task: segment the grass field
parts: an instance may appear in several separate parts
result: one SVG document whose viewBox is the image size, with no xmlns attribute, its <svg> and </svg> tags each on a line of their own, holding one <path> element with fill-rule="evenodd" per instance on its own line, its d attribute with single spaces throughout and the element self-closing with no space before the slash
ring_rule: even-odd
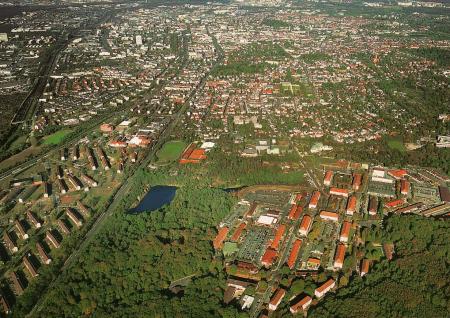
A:
<svg viewBox="0 0 450 318">
<path fill-rule="evenodd" d="M 396 150 L 397 150 L 403 153 L 407 150 L 402 140 L 397 138 L 391 138 L 387 140 L 387 145 L 388 143 L 389 148 Z"/>
<path fill-rule="evenodd" d="M 182 141 L 173 140 L 175 141 L 170 141 L 165 143 L 161 149 L 157 152 L 158 161 L 161 162 L 168 162 L 177 160 L 185 148 L 187 144 Z"/>
<path fill-rule="evenodd" d="M 22 147 L 23 144 L 26 143 L 27 139 L 27 135 L 22 135 L 12 142 L 9 148 L 12 150 L 16 148 L 18 148 Z"/>
<path fill-rule="evenodd" d="M 72 130 L 68 129 L 63 129 L 52 134 L 44 137 L 43 140 L 43 144 L 46 145 L 57 145 L 62 142 L 64 138 L 72 132 Z"/>
</svg>

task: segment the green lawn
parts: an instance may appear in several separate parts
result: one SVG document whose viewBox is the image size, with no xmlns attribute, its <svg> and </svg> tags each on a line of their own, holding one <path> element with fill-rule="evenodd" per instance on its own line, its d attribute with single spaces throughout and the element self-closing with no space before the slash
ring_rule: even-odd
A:
<svg viewBox="0 0 450 318">
<path fill-rule="evenodd" d="M 406 148 L 402 140 L 397 138 L 391 138 L 387 140 L 387 145 L 388 143 L 389 148 L 397 150 L 403 153 L 406 152 Z"/>
<path fill-rule="evenodd" d="M 163 146 L 157 153 L 158 160 L 161 162 L 168 162 L 177 160 L 185 148 L 187 146 L 185 142 L 181 141 L 173 140 L 175 141 L 170 141 L 165 143 Z"/>
<path fill-rule="evenodd" d="M 72 130 L 70 129 L 63 129 L 52 134 L 44 137 L 43 140 L 43 144 L 46 145 L 57 145 L 62 142 L 64 138 L 72 132 Z"/>
</svg>

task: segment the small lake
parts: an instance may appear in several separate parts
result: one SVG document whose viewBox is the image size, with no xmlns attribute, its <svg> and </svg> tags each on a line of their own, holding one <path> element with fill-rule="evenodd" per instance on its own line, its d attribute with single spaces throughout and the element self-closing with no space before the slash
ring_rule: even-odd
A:
<svg viewBox="0 0 450 318">
<path fill-rule="evenodd" d="M 134 214 L 145 212 L 153 211 L 158 209 L 166 205 L 171 203 L 174 198 L 176 193 L 177 187 L 171 186 L 155 186 L 150 188 L 150 189 L 135 208 L 131 209 L 129 213 Z"/>
</svg>

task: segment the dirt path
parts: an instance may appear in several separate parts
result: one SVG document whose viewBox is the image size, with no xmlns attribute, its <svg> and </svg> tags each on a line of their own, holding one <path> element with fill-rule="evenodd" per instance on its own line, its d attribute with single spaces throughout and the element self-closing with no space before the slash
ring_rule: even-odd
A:
<svg viewBox="0 0 450 318">
<path fill-rule="evenodd" d="M 279 191 L 286 192 L 305 191 L 311 190 L 311 188 L 303 185 L 256 185 L 254 186 L 249 186 L 237 191 L 237 195 L 238 197 L 242 197 L 249 193 L 255 192 L 258 191 Z"/>
</svg>

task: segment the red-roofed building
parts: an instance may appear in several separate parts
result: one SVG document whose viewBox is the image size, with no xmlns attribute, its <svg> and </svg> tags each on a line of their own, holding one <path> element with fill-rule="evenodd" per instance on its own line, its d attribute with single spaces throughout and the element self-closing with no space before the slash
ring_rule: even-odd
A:
<svg viewBox="0 0 450 318">
<path fill-rule="evenodd" d="M 110 124 L 105 123 L 100 126 L 100 131 L 105 133 L 109 133 L 113 131 L 114 130 L 114 126 Z"/>
<path fill-rule="evenodd" d="M 321 298 L 322 297 L 329 291 L 333 288 L 335 287 L 336 283 L 334 279 L 329 279 L 322 285 L 318 287 L 315 291 L 315 295 L 317 298 Z"/>
<path fill-rule="evenodd" d="M 331 184 L 332 179 L 333 175 L 333 172 L 331 171 L 326 171 L 324 179 L 324 185 L 326 186 L 330 186 Z"/>
<path fill-rule="evenodd" d="M 396 200 L 390 201 L 385 203 L 384 206 L 387 208 L 394 208 L 402 205 L 406 203 L 405 199 L 398 199 Z"/>
<path fill-rule="evenodd" d="M 214 249 L 221 249 L 223 245 L 223 241 L 224 241 L 228 233 L 229 229 L 228 227 L 222 227 L 219 231 L 216 237 L 213 242 Z"/>
<path fill-rule="evenodd" d="M 337 213 L 326 211 L 321 211 L 320 214 L 320 216 L 322 219 L 329 220 L 337 222 L 339 218 L 339 215 Z"/>
<path fill-rule="evenodd" d="M 280 242 L 283 236 L 286 229 L 286 225 L 282 224 L 277 228 L 277 230 L 274 239 L 272 242 L 271 247 L 272 249 L 277 250 L 279 247 Z"/>
<path fill-rule="evenodd" d="M 294 266 L 298 256 L 300 248 L 301 248 L 302 242 L 301 240 L 297 239 L 294 243 L 289 256 L 288 259 L 287 264 L 291 270 Z"/>
<path fill-rule="evenodd" d="M 243 222 L 239 224 L 239 225 L 236 229 L 231 238 L 231 241 L 236 242 L 240 237 L 243 231 L 246 227 L 246 223 Z"/>
<path fill-rule="evenodd" d="M 362 277 L 368 273 L 369 272 L 370 262 L 368 259 L 363 259 L 361 263 L 361 265 L 360 276 Z"/>
<path fill-rule="evenodd" d="M 312 220 L 311 216 L 305 214 L 301 222 L 299 229 L 299 233 L 304 236 L 308 236 L 307 235 L 310 229 L 312 224 Z"/>
<path fill-rule="evenodd" d="M 314 191 L 311 197 L 310 204 L 309 202 L 309 207 L 310 209 L 314 209 L 317 208 L 317 205 L 319 201 L 321 195 L 319 191 Z"/>
<path fill-rule="evenodd" d="M 320 259 L 314 258 L 308 258 L 307 263 L 307 267 L 310 268 L 314 269 L 318 269 L 321 263 Z"/>
<path fill-rule="evenodd" d="M 279 304 L 280 304 L 286 293 L 285 289 L 279 288 L 275 293 L 271 299 L 269 303 L 269 309 L 273 311 L 275 311 L 277 308 Z"/>
<path fill-rule="evenodd" d="M 340 236 L 340 241 L 344 243 L 347 243 L 349 238 L 349 235 L 351 227 L 351 223 L 347 221 L 344 221 L 344 222 L 341 229 Z"/>
<path fill-rule="evenodd" d="M 391 176 L 398 180 L 402 179 L 407 175 L 407 171 L 403 169 L 397 169 L 395 170 L 389 170 L 387 173 Z"/>
<path fill-rule="evenodd" d="M 330 194 L 335 195 L 346 197 L 348 197 L 349 193 L 350 192 L 346 189 L 344 189 L 332 187 L 331 189 L 330 187 Z"/>
<path fill-rule="evenodd" d="M 352 215 L 356 212 L 356 208 L 357 200 L 356 196 L 350 196 L 347 203 L 346 212 L 347 215 Z"/>
<path fill-rule="evenodd" d="M 334 268 L 339 269 L 341 269 L 343 266 L 344 260 L 345 258 L 346 246 L 342 244 L 338 244 L 335 255 L 334 264 Z"/>
<path fill-rule="evenodd" d="M 401 180 L 401 194 L 406 195 L 408 195 L 410 191 L 410 182 L 409 182 L 406 180 Z"/>
<path fill-rule="evenodd" d="M 299 206 L 298 205 L 293 216 L 293 220 L 298 220 L 300 216 L 303 211 L 303 207 Z"/>
<path fill-rule="evenodd" d="M 353 179 L 352 186 L 353 190 L 358 191 L 360 188 L 361 183 L 362 179 L 362 175 L 361 174 L 355 173 L 353 177 Z"/>
<path fill-rule="evenodd" d="M 290 306 L 290 311 L 293 315 L 294 314 L 298 313 L 301 308 L 305 312 L 312 302 L 312 298 L 309 296 L 305 296 L 305 297 L 301 299 L 297 302 Z"/>
<path fill-rule="evenodd" d="M 116 148 L 123 148 L 127 147 L 127 145 L 126 141 L 122 140 L 112 140 L 107 144 L 111 147 Z"/>
<path fill-rule="evenodd" d="M 288 215 L 288 219 L 293 220 L 297 207 L 297 205 L 296 204 L 292 204 L 291 207 L 291 208 Z"/>
<path fill-rule="evenodd" d="M 266 267 L 270 267 L 274 263 L 277 258 L 277 252 L 269 247 L 270 248 L 267 248 L 263 256 L 262 255 L 261 263 Z"/>
</svg>

